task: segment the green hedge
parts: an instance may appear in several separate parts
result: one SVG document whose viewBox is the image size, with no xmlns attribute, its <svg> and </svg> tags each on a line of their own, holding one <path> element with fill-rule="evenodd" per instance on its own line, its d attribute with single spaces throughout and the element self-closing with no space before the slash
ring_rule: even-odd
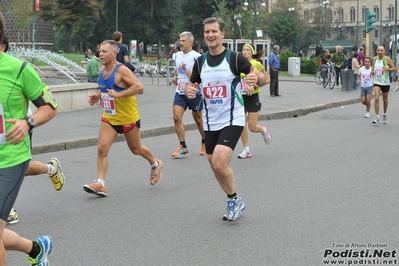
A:
<svg viewBox="0 0 399 266">
<path fill-rule="evenodd" d="M 300 65 L 301 73 L 311 74 L 315 73 L 318 68 L 319 68 L 318 63 L 318 59 L 309 59 L 306 57 L 300 57 Z M 297 57 L 297 54 L 293 53 L 289 51 L 282 51 L 279 53 L 280 57 L 280 65 L 281 63 L 280 70 L 283 71 L 288 71 L 288 58 L 291 57 Z"/>
</svg>

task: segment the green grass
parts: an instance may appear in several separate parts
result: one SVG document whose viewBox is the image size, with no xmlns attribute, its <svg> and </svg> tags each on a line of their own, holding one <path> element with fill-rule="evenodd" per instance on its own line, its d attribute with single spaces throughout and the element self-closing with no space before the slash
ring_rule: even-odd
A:
<svg viewBox="0 0 399 266">
<path fill-rule="evenodd" d="M 64 53 L 63 56 L 68 59 L 74 62 L 79 65 L 81 65 L 81 61 L 84 60 L 84 54 L 70 53 Z M 35 66 L 49 66 L 46 63 L 37 59 L 35 59 L 33 63 L 31 60 L 27 60 L 30 62 L 35 64 Z"/>
<path fill-rule="evenodd" d="M 84 60 L 85 57 L 84 54 L 70 53 L 63 53 L 64 57 L 74 62 L 79 65 L 81 65 L 81 61 Z"/>
</svg>

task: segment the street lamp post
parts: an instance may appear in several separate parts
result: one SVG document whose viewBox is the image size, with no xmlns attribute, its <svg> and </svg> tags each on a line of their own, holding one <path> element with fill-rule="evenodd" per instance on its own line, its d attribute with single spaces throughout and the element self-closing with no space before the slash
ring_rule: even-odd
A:
<svg viewBox="0 0 399 266">
<path fill-rule="evenodd" d="M 288 10 L 291 14 L 292 16 L 292 14 L 295 10 L 296 9 L 292 6 L 292 2 L 290 2 L 290 6 Z M 290 51 L 293 52 L 292 47 L 292 42 L 291 40 L 290 47 Z"/>
<path fill-rule="evenodd" d="M 238 26 L 239 27 L 240 39 L 242 39 L 241 23 L 241 14 L 237 14 L 237 16 L 235 13 L 234 18 L 235 19 Z"/>
<path fill-rule="evenodd" d="M 385 43 L 383 44 L 381 40 L 380 45 L 382 45 L 388 47 L 389 47 L 389 44 L 388 39 L 390 34 L 390 30 L 391 24 L 389 22 L 388 17 L 386 17 L 386 21 L 383 22 L 382 27 L 386 28 L 385 29 Z M 382 30 L 381 32 L 381 37 L 382 35 Z"/>
<path fill-rule="evenodd" d="M 323 4 L 325 8 L 325 16 L 324 31 L 324 37 L 326 38 L 324 38 L 326 41 L 327 37 L 327 5 L 329 4 L 329 0 L 324 0 L 323 3 Z"/>
<path fill-rule="evenodd" d="M 390 35 L 390 31 L 391 23 L 390 25 L 389 21 L 387 16 L 386 20 L 382 25 L 384 28 L 385 26 L 385 32 L 388 37 Z"/>
<path fill-rule="evenodd" d="M 253 6 L 254 10 L 253 12 L 254 20 L 253 25 L 254 23 L 253 34 L 253 39 L 254 41 L 257 37 L 256 31 L 257 25 L 257 16 L 258 12 L 257 11 L 257 7 L 256 0 L 253 0 Z M 248 6 L 249 5 L 248 1 L 245 1 L 244 4 L 244 6 Z M 266 7 L 266 4 L 262 1 L 261 5 L 262 7 Z"/>
<path fill-rule="evenodd" d="M 336 39 L 338 40 L 339 29 L 342 27 L 339 25 L 338 19 L 335 20 L 335 25 L 332 27 L 335 29 L 336 33 Z"/>
</svg>

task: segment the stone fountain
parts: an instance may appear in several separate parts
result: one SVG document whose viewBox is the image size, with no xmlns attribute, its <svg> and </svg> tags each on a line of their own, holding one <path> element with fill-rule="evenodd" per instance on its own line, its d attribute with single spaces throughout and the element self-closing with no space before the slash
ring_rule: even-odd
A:
<svg viewBox="0 0 399 266">
<path fill-rule="evenodd" d="M 87 81 L 85 69 L 74 62 L 58 54 L 42 49 L 33 50 L 28 48 L 14 46 L 10 46 L 9 53 L 19 59 L 29 62 L 34 62 L 35 60 L 39 60 L 49 65 L 38 67 L 33 64 L 32 65 L 38 73 L 42 80 L 49 86 L 52 93 L 59 104 L 58 111 L 65 111 L 78 109 L 89 108 L 87 101 L 89 95 L 94 94 L 98 91 L 98 83 L 88 83 Z M 32 110 L 37 109 L 31 104 Z"/>
</svg>

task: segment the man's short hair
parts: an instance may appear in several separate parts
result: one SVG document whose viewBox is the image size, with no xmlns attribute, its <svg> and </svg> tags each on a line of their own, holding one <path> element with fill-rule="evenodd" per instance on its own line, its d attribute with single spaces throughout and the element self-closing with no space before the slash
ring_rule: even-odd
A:
<svg viewBox="0 0 399 266">
<path fill-rule="evenodd" d="M 106 40 L 102 42 L 101 45 L 108 44 L 116 51 L 118 50 L 118 45 L 116 41 L 112 40 Z"/>
<path fill-rule="evenodd" d="M 1 11 L 0 14 L 0 42 L 2 39 L 4 34 L 5 26 L 4 21 L 4 17 Z"/>
<path fill-rule="evenodd" d="M 360 47 L 360 51 L 363 51 L 365 49 L 362 47 Z"/>
<path fill-rule="evenodd" d="M 121 40 L 122 36 L 122 33 L 119 31 L 115 31 L 113 34 L 113 40 L 117 42 Z"/>
<path fill-rule="evenodd" d="M 208 24 L 216 23 L 216 21 L 219 25 L 219 28 L 221 32 L 225 32 L 226 30 L 226 24 L 222 18 L 216 17 L 211 17 L 209 18 L 208 18 L 203 21 L 203 25 Z"/>
<path fill-rule="evenodd" d="M 180 33 L 179 37 L 187 36 L 188 40 L 192 42 L 194 42 L 194 35 L 190 32 L 186 31 L 181 33 Z"/>
</svg>

